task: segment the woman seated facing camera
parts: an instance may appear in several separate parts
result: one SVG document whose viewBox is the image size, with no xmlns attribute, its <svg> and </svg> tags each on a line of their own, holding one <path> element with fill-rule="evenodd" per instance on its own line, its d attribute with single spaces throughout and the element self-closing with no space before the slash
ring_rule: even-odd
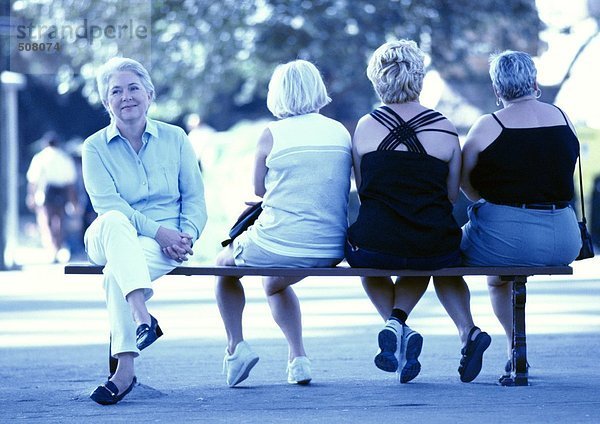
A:
<svg viewBox="0 0 600 424">
<path fill-rule="evenodd" d="M 133 360 L 163 334 L 156 318 L 147 311 L 146 303 L 153 295 L 153 282 L 176 267 L 193 254 L 192 246 L 202 232 L 207 219 L 202 178 L 190 142 L 182 129 L 147 117 L 149 107 L 155 96 L 155 89 L 149 74 L 139 62 L 128 58 L 116 57 L 106 62 L 99 70 L 97 78 L 98 92 L 111 119 L 110 125 L 87 138 L 82 149 L 83 181 L 98 217 L 85 232 L 85 247 L 91 262 L 104 266 L 104 285 L 111 335 L 111 355 L 119 361 L 116 370 L 105 383 L 97 387 L 90 397 L 97 403 L 108 405 L 121 401 L 137 384 Z"/>
<path fill-rule="evenodd" d="M 350 134 L 340 123 L 319 114 L 319 110 L 330 102 L 324 84 L 316 67 L 307 61 L 297 60 L 276 68 L 269 84 L 267 103 L 269 109 L 279 120 L 268 125 L 258 141 L 255 160 L 254 182 L 255 194 L 263 198 L 263 210 L 257 221 L 218 255 L 218 264 L 255 267 L 333 267 L 342 259 L 347 225 L 347 208 L 350 183 L 351 161 Z M 303 278 L 265 277 L 263 284 L 274 319 L 282 330 L 289 344 L 287 379 L 290 384 L 308 384 L 312 378 L 310 364 L 303 345 L 299 302 L 291 286 Z M 217 277 L 216 292 L 219 309 L 225 325 L 228 342 L 224 362 L 228 385 L 232 387 L 246 379 L 259 358 L 244 340 L 242 330 L 242 315 L 245 303 L 244 291 L 239 278 Z"/>
<path fill-rule="evenodd" d="M 349 229 L 345 256 L 352 267 L 431 270 L 459 265 L 461 232 L 452 215 L 452 204 L 458 195 L 461 163 L 461 153 L 457 134 L 453 124 L 438 112 L 422 106 L 419 101 L 424 75 L 424 54 L 413 41 L 402 40 L 386 43 L 375 51 L 368 64 L 367 75 L 384 105 L 360 119 L 354 135 L 353 144 L 354 171 L 361 203 L 357 221 Z M 381 316 L 387 322 L 377 337 L 380 350 L 374 361 L 377 367 L 387 372 L 397 372 L 400 383 L 408 383 L 420 373 L 421 365 L 418 360 L 422 346 L 422 336 L 406 325 L 407 318 L 427 289 L 431 277 L 401 277 L 394 282 L 388 277 L 363 277 L 363 286 Z M 490 336 L 474 325 L 471 314 L 469 289 L 461 278 L 434 277 L 434 284 L 438 297 L 457 327 L 464 347 L 459 373 L 462 381 L 472 381 L 481 371 L 483 353 L 491 341 Z"/>
</svg>

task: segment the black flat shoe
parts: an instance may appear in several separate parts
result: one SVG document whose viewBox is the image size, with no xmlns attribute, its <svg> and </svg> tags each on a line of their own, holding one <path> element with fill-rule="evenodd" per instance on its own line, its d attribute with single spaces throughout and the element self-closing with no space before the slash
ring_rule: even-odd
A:
<svg viewBox="0 0 600 424">
<path fill-rule="evenodd" d="M 474 380 L 481 371 L 483 355 L 485 351 L 489 346 L 491 342 L 491 338 L 488 333 L 482 331 L 477 327 L 473 327 L 469 333 L 466 345 L 462 348 L 461 352 L 462 356 L 458 370 L 461 382 L 470 382 Z M 480 332 L 473 340 L 472 338 L 473 334 L 479 330 Z"/>
<path fill-rule="evenodd" d="M 151 320 L 150 325 L 146 324 L 139 325 L 136 331 L 136 346 L 140 351 L 151 345 L 153 343 L 160 337 L 164 334 L 158 324 L 157 320 L 150 314 Z"/>
<path fill-rule="evenodd" d="M 117 403 L 123 399 L 133 388 L 137 384 L 137 380 L 135 375 L 130 386 L 120 394 L 118 389 L 114 383 L 110 381 L 105 382 L 103 385 L 99 386 L 90 394 L 90 398 L 99 404 L 104 405 L 112 405 Z"/>
</svg>

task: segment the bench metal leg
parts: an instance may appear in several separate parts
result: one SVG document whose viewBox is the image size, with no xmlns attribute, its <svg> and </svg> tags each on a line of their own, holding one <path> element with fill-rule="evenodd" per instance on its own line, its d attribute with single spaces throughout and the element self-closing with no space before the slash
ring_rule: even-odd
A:
<svg viewBox="0 0 600 424">
<path fill-rule="evenodd" d="M 512 366 L 511 377 L 503 379 L 501 383 L 504 386 L 528 386 L 527 355 L 525 319 L 526 289 L 527 276 L 516 276 L 513 281 L 512 292 L 513 315 L 512 356 L 511 360 Z"/>
<path fill-rule="evenodd" d="M 113 335 L 110 335 L 109 340 L 109 345 L 108 349 L 109 357 L 109 379 L 116 371 L 118 363 L 118 359 L 114 358 L 111 354 L 112 336 Z"/>
</svg>

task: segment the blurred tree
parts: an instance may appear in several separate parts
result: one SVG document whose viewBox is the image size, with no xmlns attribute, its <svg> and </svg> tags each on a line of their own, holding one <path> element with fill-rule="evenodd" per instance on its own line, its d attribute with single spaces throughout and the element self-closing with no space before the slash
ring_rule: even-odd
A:
<svg viewBox="0 0 600 424">
<path fill-rule="evenodd" d="M 583 43 L 579 48 L 571 60 L 567 69 L 561 80 L 556 84 L 549 86 L 541 86 L 542 92 L 541 99 L 548 102 L 553 103 L 558 95 L 560 90 L 564 84 L 570 77 L 574 66 L 581 55 L 591 43 L 600 33 L 600 0 L 587 0 L 587 6 L 589 17 L 596 21 L 596 29 Z M 569 33 L 573 30 L 572 26 L 568 26 L 560 29 L 561 33 Z"/>
<path fill-rule="evenodd" d="M 370 110 L 376 99 L 365 75 L 366 60 L 376 47 L 391 38 L 412 38 L 430 55 L 431 65 L 452 88 L 454 92 L 479 109 L 490 110 L 493 105 L 493 96 L 488 95 L 487 59 L 490 52 L 509 48 L 527 51 L 535 55 L 540 49 L 539 32 L 542 26 L 533 0 L 477 1 L 453 0 L 223 0 L 216 2 L 212 0 L 134 0 L 129 2 L 80 0 L 20 0 L 15 2 L 13 13 L 38 25 L 77 26 L 87 17 L 88 23 L 106 27 L 109 23 L 148 22 L 151 45 L 150 65 L 142 55 L 149 39 L 116 40 L 100 36 L 91 47 L 88 39 L 66 44 L 60 53 L 47 58 L 45 65 L 38 55 L 23 55 L 16 59 L 31 67 L 53 66 L 57 69 L 55 82 L 62 93 L 83 87 L 83 92 L 93 103 L 98 101 L 93 82 L 94 69 L 109 57 L 119 53 L 141 59 L 150 68 L 158 93 L 157 105 L 154 114 L 171 120 L 186 112 L 198 112 L 211 124 L 220 129 L 229 126 L 241 117 L 267 113 L 264 103 L 267 83 L 275 64 L 299 58 L 311 60 L 322 70 L 334 102 L 326 110 L 327 114 L 349 123 Z"/>
</svg>

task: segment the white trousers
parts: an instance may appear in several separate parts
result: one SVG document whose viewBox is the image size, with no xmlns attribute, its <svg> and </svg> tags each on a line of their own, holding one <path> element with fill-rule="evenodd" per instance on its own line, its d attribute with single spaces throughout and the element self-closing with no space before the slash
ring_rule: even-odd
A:
<svg viewBox="0 0 600 424">
<path fill-rule="evenodd" d="M 84 237 L 86 251 L 91 262 L 95 264 L 104 266 L 104 286 L 112 340 L 111 347 L 111 355 L 115 356 L 120 353 L 129 352 L 140 355 L 136 345 L 136 324 L 126 297 L 131 292 L 138 289 L 143 289 L 147 301 L 153 294 L 152 281 L 164 275 L 177 266 L 177 262 L 167 257 L 162 251 L 159 244 L 153 239 L 145 236 L 140 236 L 124 214 L 117 211 L 109 211 L 96 219 L 87 230 Z"/>
</svg>

